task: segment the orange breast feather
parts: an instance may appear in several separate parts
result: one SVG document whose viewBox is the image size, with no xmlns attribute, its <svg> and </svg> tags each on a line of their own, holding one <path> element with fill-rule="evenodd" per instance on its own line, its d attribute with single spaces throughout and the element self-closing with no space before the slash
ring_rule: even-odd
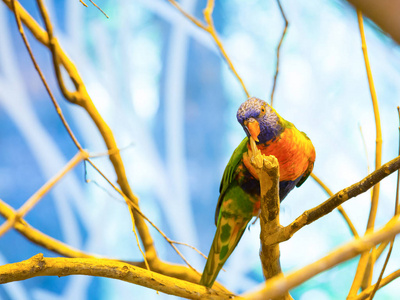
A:
<svg viewBox="0 0 400 300">
<path fill-rule="evenodd" d="M 295 128 L 293 127 L 285 130 L 275 141 L 267 143 L 266 145 L 257 145 L 263 155 L 273 155 L 278 159 L 280 168 L 280 181 L 293 181 L 302 175 L 307 169 L 310 163 L 314 162 L 315 158 L 315 151 L 311 141 Z"/>
</svg>

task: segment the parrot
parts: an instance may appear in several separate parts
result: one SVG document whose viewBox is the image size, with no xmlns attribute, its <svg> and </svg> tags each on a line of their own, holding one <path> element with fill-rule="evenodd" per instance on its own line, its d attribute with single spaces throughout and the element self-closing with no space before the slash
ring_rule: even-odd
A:
<svg viewBox="0 0 400 300">
<path fill-rule="evenodd" d="M 305 133 L 300 131 L 291 123 L 282 118 L 267 102 L 255 97 L 251 97 L 241 104 L 237 112 L 237 119 L 247 135 L 234 151 L 224 171 L 220 186 L 220 193 L 215 214 L 216 231 L 200 281 L 201 285 L 211 288 L 220 270 L 237 245 L 251 219 L 259 215 L 260 207 L 260 185 L 257 174 L 250 162 L 255 145 L 261 153 L 267 156 L 274 155 L 279 163 L 279 198 L 281 202 L 295 186 L 299 187 L 303 184 L 312 172 L 316 155 L 314 147 L 311 141 Z"/>
</svg>

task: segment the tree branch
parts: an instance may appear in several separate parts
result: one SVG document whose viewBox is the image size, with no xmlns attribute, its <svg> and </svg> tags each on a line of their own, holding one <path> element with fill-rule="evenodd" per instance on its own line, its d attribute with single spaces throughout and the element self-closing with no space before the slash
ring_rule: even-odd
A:
<svg viewBox="0 0 400 300">
<path fill-rule="evenodd" d="M 54 186 L 61 179 L 78 164 L 83 160 L 88 157 L 88 153 L 84 150 L 80 150 L 67 164 L 65 167 L 56 174 L 48 181 L 37 191 L 30 197 L 12 217 L 7 219 L 0 227 L 0 237 L 10 229 L 15 223 L 17 219 L 21 218 L 27 214 Z"/>
<path fill-rule="evenodd" d="M 370 249 L 381 242 L 392 239 L 395 235 L 400 233 L 400 218 L 392 218 L 381 230 L 368 234 L 361 238 L 357 238 L 350 242 L 340 247 L 323 258 L 299 270 L 293 272 L 284 277 L 277 276 L 267 281 L 262 290 L 249 294 L 243 296 L 256 300 L 260 299 L 273 299 L 280 296 L 314 276 L 339 264 L 352 258 Z"/>
<path fill-rule="evenodd" d="M 87 112 L 95 124 L 103 138 L 108 150 L 112 151 L 113 154 L 109 156 L 111 162 L 117 175 L 117 181 L 123 192 L 129 200 L 138 205 L 138 199 L 132 191 L 127 179 L 124 165 L 119 151 L 113 151 L 118 148 L 115 139 L 111 130 L 97 110 L 92 101 L 80 76 L 76 67 L 68 57 L 53 36 L 51 45 L 48 33 L 44 30 L 20 4 L 19 2 L 15 0 L 15 9 L 20 17 L 22 22 L 26 25 L 36 39 L 45 46 L 52 50 L 55 71 L 59 68 L 58 64 L 61 64 L 65 69 L 73 82 L 76 89 L 72 97 L 69 92 L 64 94 L 67 100 L 82 106 Z M 157 259 L 157 255 L 152 237 L 146 224 L 141 216 L 134 210 L 130 209 L 131 216 L 140 236 L 144 246 L 147 260 Z M 12 11 L 12 5 L 11 0 L 3 0 L 3 1 Z M 63 78 L 59 78 L 59 83 L 62 83 L 62 79 Z M 61 84 L 60 88 L 63 89 Z"/>
<path fill-rule="evenodd" d="M 58 276 L 81 275 L 97 276 L 116 279 L 153 289 L 164 293 L 191 299 L 232 299 L 234 295 L 206 288 L 203 286 L 172 278 L 131 265 L 126 263 L 102 259 L 86 258 L 46 258 L 41 254 L 37 254 L 31 258 L 21 262 L 0 266 L 0 284 L 16 281 L 25 280 L 33 277 L 42 276 Z"/>
<path fill-rule="evenodd" d="M 277 47 L 276 54 L 276 68 L 273 83 L 273 85 L 270 98 L 271 100 L 271 106 L 273 106 L 273 104 L 274 94 L 277 82 L 277 78 L 279 73 L 279 67 L 280 53 L 280 49 L 281 47 L 289 24 L 281 4 L 280 1 L 281 0 L 277 0 L 277 3 L 281 14 L 283 19 L 284 19 L 285 25 L 284 29 L 282 33 L 281 38 Z"/>
<path fill-rule="evenodd" d="M 340 205 L 348 200 L 361 194 L 367 191 L 376 184 L 400 168 L 400 156 L 398 156 L 381 167 L 358 182 L 340 191 L 318 206 L 304 212 L 290 224 L 282 229 L 282 230 L 268 237 L 268 243 L 270 244 L 279 243 L 288 240 L 295 233 L 303 227 L 310 224 L 329 213 Z"/>
<path fill-rule="evenodd" d="M 338 210 L 341 214 L 348 225 L 350 230 L 352 233 L 354 237 L 359 237 L 358 233 L 353 224 L 351 220 L 342 206 L 341 205 L 337 207 Z M 321 186 L 328 195 L 330 197 L 332 197 L 334 195 L 327 185 L 324 184 L 322 180 L 313 173 L 311 173 L 311 177 Z"/>
<path fill-rule="evenodd" d="M 400 0 L 378 0 L 380 1 L 372 0 L 348 0 L 350 3 L 360 10 L 386 32 L 400 45 L 400 20 L 399 16 L 400 6 Z"/>
<path fill-rule="evenodd" d="M 26 221 L 21 218 L 16 218 L 16 211 L 0 199 L 0 215 L 7 219 L 11 219 L 15 218 L 16 220 L 14 227 L 19 233 L 32 242 L 49 250 L 64 256 L 69 257 L 99 257 L 99 256 L 91 254 L 86 253 L 78 250 L 53 238 L 30 226 Z"/>
<path fill-rule="evenodd" d="M 361 45 L 368 81 L 372 101 L 375 120 L 376 132 L 376 142 L 375 165 L 375 170 L 381 166 L 382 150 L 382 139 L 380 117 L 377 97 L 369 61 L 366 40 L 364 31 L 363 18 L 361 11 L 357 8 L 357 16 L 361 40 Z M 373 272 L 376 256 L 376 250 L 374 247 L 369 255 L 369 253 L 363 253 L 359 262 L 353 282 L 353 283 L 349 292 L 349 296 L 355 296 L 360 287 L 363 289 L 371 285 Z M 379 182 L 373 187 L 371 199 L 371 206 L 368 220 L 366 233 L 372 232 L 374 229 L 376 216 L 379 200 L 380 183 Z"/>
<path fill-rule="evenodd" d="M 277 233 L 268 237 L 268 244 L 280 243 L 289 239 L 300 229 L 326 215 L 339 206 L 348 200 L 366 192 L 378 182 L 379 182 L 400 168 L 400 155 L 382 166 L 377 170 L 373 172 L 360 181 L 338 192 L 327 200 L 319 205 L 302 213 L 297 219 Z"/>
<path fill-rule="evenodd" d="M 252 150 L 252 155 L 250 162 L 255 169 L 259 178 L 260 183 L 261 197 L 260 210 L 261 208 L 260 219 L 261 232 L 260 235 L 261 246 L 260 257 L 262 264 L 264 276 L 267 280 L 276 276 L 282 276 L 283 274 L 281 269 L 279 244 L 270 245 L 266 242 L 268 236 L 278 231 L 282 228 L 279 221 L 280 200 L 279 197 L 279 163 L 275 156 L 266 156 L 261 154 L 256 145 L 252 137 L 250 137 L 250 143 Z M 280 298 L 277 298 L 282 300 L 287 299 L 292 299 L 288 292 Z"/>
<path fill-rule="evenodd" d="M 362 292 L 358 295 L 352 298 L 352 297 L 347 298 L 347 300 L 363 300 L 368 298 L 373 292 L 377 285 L 378 284 L 378 289 L 379 289 L 385 286 L 394 280 L 400 277 L 400 269 L 396 271 L 387 276 L 380 281 L 381 282 L 376 284 L 369 287 Z"/>
</svg>

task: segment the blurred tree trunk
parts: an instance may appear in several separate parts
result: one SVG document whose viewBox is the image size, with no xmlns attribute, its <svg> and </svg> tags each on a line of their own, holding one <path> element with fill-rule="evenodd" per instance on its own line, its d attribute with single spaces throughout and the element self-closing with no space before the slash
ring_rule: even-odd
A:
<svg viewBox="0 0 400 300">
<path fill-rule="evenodd" d="M 400 0 L 348 0 L 352 5 L 359 9 L 369 18 L 373 21 L 384 31 L 391 36 L 393 40 L 400 44 Z"/>
</svg>

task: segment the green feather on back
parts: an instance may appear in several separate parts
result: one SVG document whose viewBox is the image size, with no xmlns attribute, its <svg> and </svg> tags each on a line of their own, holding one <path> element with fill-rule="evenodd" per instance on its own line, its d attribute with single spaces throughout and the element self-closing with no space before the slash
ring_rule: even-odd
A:
<svg viewBox="0 0 400 300">
<path fill-rule="evenodd" d="M 222 179 L 220 185 L 220 193 L 216 209 L 215 216 L 215 224 L 217 225 L 219 215 L 220 207 L 222 203 L 222 200 L 226 191 L 230 184 L 233 180 L 235 176 L 235 172 L 238 166 L 242 159 L 244 153 L 248 151 L 247 145 L 249 138 L 245 137 L 233 153 L 224 171 Z"/>
</svg>

